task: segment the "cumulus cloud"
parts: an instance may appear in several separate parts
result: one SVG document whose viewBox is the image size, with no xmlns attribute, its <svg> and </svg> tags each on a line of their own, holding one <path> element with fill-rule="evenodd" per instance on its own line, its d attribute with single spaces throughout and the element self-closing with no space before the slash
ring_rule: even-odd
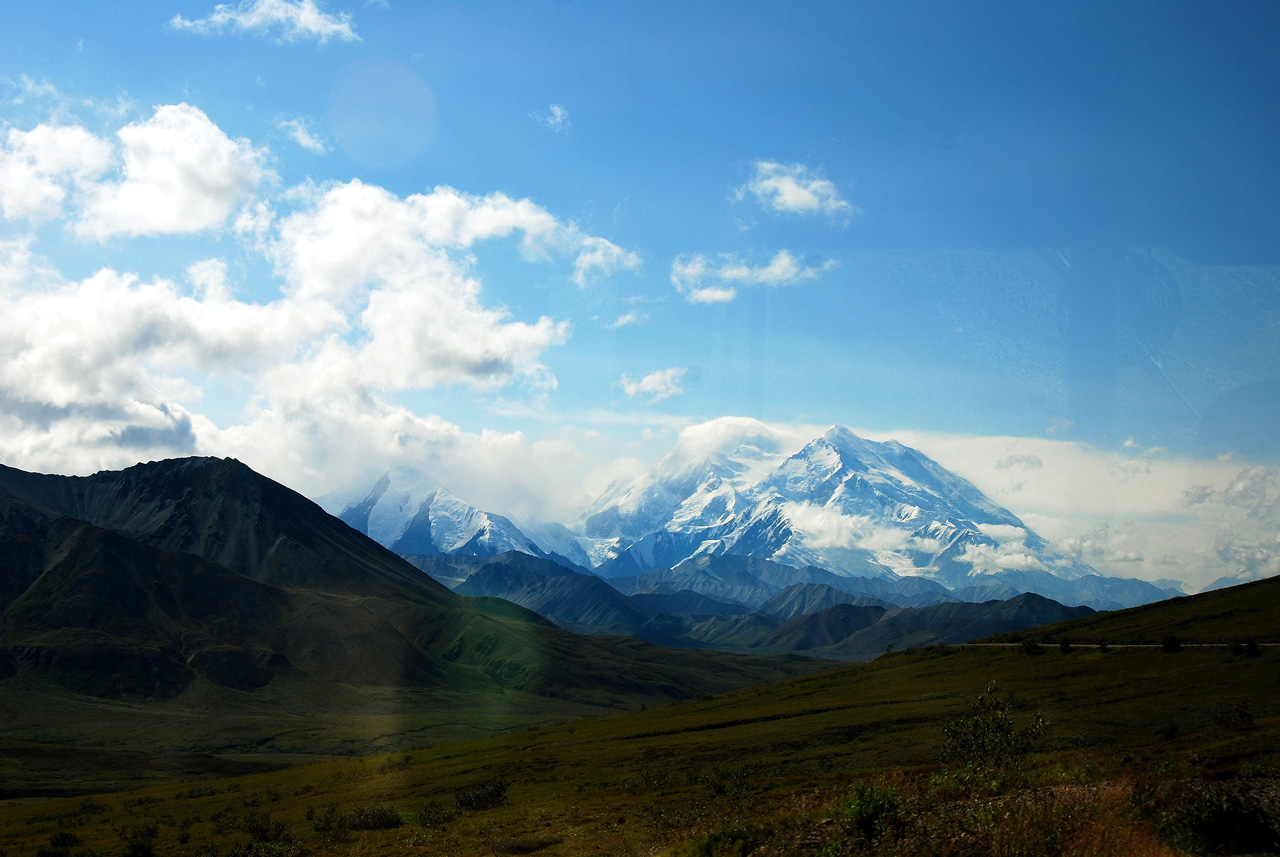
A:
<svg viewBox="0 0 1280 857">
<path fill-rule="evenodd" d="M 1019 541 L 1003 543 L 995 546 L 978 543 L 969 544 L 956 560 L 972 565 L 974 573 L 987 573 L 1005 570 L 1044 570 L 1044 565 L 1035 555 L 1028 551 L 1024 543 Z"/>
<path fill-rule="evenodd" d="M 610 326 L 613 329 L 619 329 L 623 327 L 634 325 L 642 325 L 649 319 L 646 314 L 635 311 L 630 311 L 617 317 Z"/>
<path fill-rule="evenodd" d="M 804 502 L 790 502 L 782 504 L 783 511 L 798 532 L 805 548 L 821 551 L 840 550 L 884 551 L 898 553 L 917 551 L 935 552 L 941 548 L 941 542 L 935 539 L 923 539 L 913 536 L 911 530 L 905 527 L 885 526 L 868 516 L 844 514 L 836 508 Z"/>
<path fill-rule="evenodd" d="M 634 380 L 627 375 L 623 375 L 619 380 L 618 384 L 629 398 L 645 397 L 651 404 L 684 392 L 680 384 L 687 373 L 686 368 L 670 368 L 650 373 L 638 380 Z"/>
<path fill-rule="evenodd" d="M 262 165 L 267 155 L 245 139 L 232 140 L 200 110 L 184 103 L 160 106 L 149 120 L 127 125 L 117 133 L 123 147 L 123 177 L 120 181 L 100 183 L 88 189 L 76 231 L 82 236 L 102 240 L 117 235 L 152 235 L 193 233 L 220 227 L 234 210 L 270 172 Z"/>
<path fill-rule="evenodd" d="M 582 286 L 592 277 L 639 265 L 638 256 L 596 236 L 585 235 L 572 224 L 565 224 L 528 199 L 514 200 L 500 193 L 477 197 L 441 185 L 428 194 L 414 194 L 402 199 L 382 188 L 355 180 L 306 191 L 311 201 L 307 209 L 283 219 L 274 253 L 294 292 L 340 300 L 376 281 L 391 278 L 408 279 L 403 271 L 427 263 L 427 257 L 472 247 L 477 242 L 519 233 L 522 255 L 531 262 L 563 255 L 573 258 L 573 280 Z"/>
<path fill-rule="evenodd" d="M 765 208 L 776 212 L 804 214 L 823 214 L 834 217 L 860 214 L 861 210 L 844 200 L 833 183 L 812 171 L 804 164 L 785 164 L 773 161 L 760 160 L 753 163 L 753 175 L 747 183 L 735 190 L 735 197 L 741 201 L 749 192 Z"/>
<path fill-rule="evenodd" d="M 1266 465 L 1252 465 L 1242 468 L 1224 488 L 1216 489 L 1208 485 L 1195 485 L 1183 493 L 1188 506 L 1202 506 L 1217 502 L 1243 513 L 1250 519 L 1280 523 L 1280 468 Z"/>
<path fill-rule="evenodd" d="M 110 144 L 79 126 L 41 124 L 29 131 L 10 128 L 0 148 L 0 209 L 9 220 L 24 218 L 39 222 L 59 215 L 69 186 L 81 187 L 105 171 L 111 163 L 112 152 Z"/>
<path fill-rule="evenodd" d="M 244 0 L 237 4 L 218 4 L 211 13 L 203 18 L 191 20 L 176 14 L 168 24 L 176 30 L 185 30 L 207 35 L 227 30 L 261 33 L 278 31 L 282 40 L 314 39 L 322 44 L 331 39 L 346 41 L 359 40 L 348 13 L 329 14 L 321 10 L 314 0 Z"/>
<path fill-rule="evenodd" d="M 738 286 L 755 286 L 776 287 L 793 285 L 814 279 L 838 267 L 838 260 L 829 260 L 817 265 L 806 265 L 787 250 L 779 250 L 766 265 L 754 266 L 744 262 L 733 254 L 722 254 L 714 259 L 702 254 L 682 255 L 673 260 L 670 281 L 689 303 L 722 303 L 735 300 Z"/>
<path fill-rule="evenodd" d="M 31 469 L 81 473 L 179 453 L 234 455 L 302 490 L 322 491 L 370 462 L 435 461 L 453 485 L 484 491 L 483 479 L 467 481 L 465 471 L 485 469 L 475 455 L 506 461 L 535 483 L 565 469 L 586 477 L 590 468 L 567 450 L 499 433 L 467 434 L 439 417 L 414 413 L 393 396 L 448 384 L 490 389 L 515 381 L 544 390 L 557 383 L 543 360 L 546 351 L 568 339 L 568 324 L 548 317 L 521 320 L 488 299 L 474 271 L 478 243 L 515 238 L 526 261 L 565 260 L 578 283 L 638 263 L 637 256 L 555 217 L 528 199 L 470 195 L 446 187 L 404 198 L 360 182 L 294 188 L 271 199 L 240 199 L 265 177 L 261 154 L 246 141 L 231 141 L 197 109 L 180 104 L 121 131 L 126 168 L 108 181 L 81 180 L 57 148 L 30 156 L 25 137 L 5 137 L 5 153 L 67 189 L 68 220 L 93 237 L 161 229 L 139 210 L 144 199 L 184 230 L 220 224 L 234 212 L 234 230 L 275 266 L 276 282 L 232 283 L 228 265 L 217 257 L 192 264 L 182 282 L 107 268 L 80 279 L 65 278 L 31 251 L 36 236 L 0 241 L 0 460 Z M 52 127 L 28 134 L 84 148 L 94 138 Z M 201 411 L 209 389 L 216 390 L 218 423 Z M 203 160 L 203 185 L 191 177 L 192 158 Z M 22 203 L 24 212 L 53 204 L 47 191 L 38 206 Z"/>
<path fill-rule="evenodd" d="M 293 140 L 301 147 L 314 153 L 321 154 L 327 153 L 329 149 L 325 142 L 313 133 L 309 128 L 305 120 L 298 118 L 280 121 L 279 127 L 288 133 Z"/>
<path fill-rule="evenodd" d="M 561 104 L 550 104 L 546 111 L 536 111 L 530 114 L 530 118 L 532 118 L 551 131 L 559 133 L 564 133 L 569 131 L 571 127 L 568 110 Z"/>
<path fill-rule="evenodd" d="M 1233 582 L 1242 582 L 1280 575 L 1280 534 L 1240 533 L 1232 526 L 1224 526 L 1218 533 L 1214 543 L 1214 551 L 1225 567 L 1225 572 L 1222 576 Z"/>
<path fill-rule="evenodd" d="M 1132 524 L 1119 524 L 1105 522 L 1080 535 L 1070 536 L 1057 542 L 1059 551 L 1066 556 L 1088 565 L 1103 567 L 1116 563 L 1141 563 L 1145 561 L 1144 553 L 1138 549 L 1140 538 Z"/>
</svg>

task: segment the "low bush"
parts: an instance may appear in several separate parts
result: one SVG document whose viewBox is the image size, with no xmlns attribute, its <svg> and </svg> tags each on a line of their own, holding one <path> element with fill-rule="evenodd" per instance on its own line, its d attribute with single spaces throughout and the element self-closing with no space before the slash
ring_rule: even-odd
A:
<svg viewBox="0 0 1280 857">
<path fill-rule="evenodd" d="M 905 825 L 904 802 L 900 793 L 893 786 L 883 786 L 872 783 L 862 783 L 857 786 L 836 818 L 864 839 L 870 841 L 895 838 Z"/>
<path fill-rule="evenodd" d="M 288 827 L 281 821 L 272 819 L 270 813 L 265 810 L 247 810 L 242 814 L 241 823 L 253 842 L 282 842 L 289 841 L 290 837 Z"/>
<path fill-rule="evenodd" d="M 317 832 L 323 834 L 326 841 L 339 842 L 345 841 L 349 835 L 350 829 L 345 813 L 339 812 L 335 804 L 328 804 L 319 812 L 314 814 L 313 823 L 313 829 Z"/>
<path fill-rule="evenodd" d="M 369 804 L 355 807 L 345 814 L 348 829 L 353 831 L 391 829 L 400 827 L 403 822 L 401 815 L 392 805 L 384 804 Z"/>
<path fill-rule="evenodd" d="M 157 824 L 149 823 L 126 829 L 122 827 L 119 831 L 120 838 L 125 842 L 121 857 L 154 857 L 154 840 L 158 832 Z"/>
<path fill-rule="evenodd" d="M 488 780 L 455 789 L 454 795 L 458 809 L 465 812 L 482 811 L 499 807 L 508 804 L 507 791 L 510 785 L 506 780 L 498 778 Z"/>
<path fill-rule="evenodd" d="M 456 809 L 447 808 L 438 801 L 428 801 L 417 814 L 416 819 L 418 825 L 429 828 L 437 828 L 444 827 L 458 818 L 461 813 Z"/>
<path fill-rule="evenodd" d="M 1215 853 L 1236 854 L 1273 852 L 1280 848 L 1280 819 L 1265 796 L 1265 790 L 1256 790 L 1246 781 L 1215 783 L 1191 780 L 1178 782 L 1161 782 L 1133 787 L 1131 801 L 1144 817 L 1152 821 L 1172 844 L 1193 853 Z"/>
<path fill-rule="evenodd" d="M 767 824 L 752 822 L 734 821 L 714 828 L 697 837 L 686 845 L 683 850 L 676 852 L 681 857 L 744 857 L 751 854 L 767 841 L 773 832 Z"/>
</svg>

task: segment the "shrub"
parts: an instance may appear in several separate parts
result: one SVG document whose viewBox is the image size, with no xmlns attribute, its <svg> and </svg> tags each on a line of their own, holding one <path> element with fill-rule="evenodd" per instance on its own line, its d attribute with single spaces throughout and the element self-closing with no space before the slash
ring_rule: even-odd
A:
<svg viewBox="0 0 1280 857">
<path fill-rule="evenodd" d="M 75 834 L 68 831 L 59 831 L 51 836 L 47 845 L 40 846 L 36 852 L 36 857 L 69 857 L 71 848 L 82 844 L 81 838 Z"/>
<path fill-rule="evenodd" d="M 437 801 L 428 801 L 417 814 L 416 821 L 421 827 L 436 828 L 443 827 L 455 820 L 460 814 L 457 809 L 449 809 Z"/>
<path fill-rule="evenodd" d="M 145 824 L 127 829 L 121 828 L 119 832 L 120 838 L 126 843 L 122 851 L 122 857 L 154 857 L 154 847 L 153 843 L 158 831 L 157 824 Z"/>
<path fill-rule="evenodd" d="M 1273 851 L 1280 847 L 1280 824 L 1256 791 L 1238 784 L 1188 781 L 1177 783 L 1157 783 L 1151 786 L 1134 788 L 1131 800 L 1141 813 L 1154 821 L 1161 831 L 1177 846 L 1195 853 L 1221 853 L 1236 854 Z"/>
<path fill-rule="evenodd" d="M 838 818 L 868 841 L 877 841 L 887 837 L 896 837 L 905 823 L 902 797 L 893 786 L 880 786 L 873 783 L 862 783 L 857 786 L 854 792 L 848 799 Z"/>
<path fill-rule="evenodd" d="M 247 810 L 242 817 L 242 824 L 252 842 L 284 842 L 290 839 L 287 826 L 281 821 L 277 820 L 273 821 L 268 811 L 262 810 Z"/>
<path fill-rule="evenodd" d="M 1242 697 L 1219 698 L 1211 713 L 1213 718 L 1218 727 L 1233 729 L 1250 729 L 1254 724 L 1255 718 L 1249 706 L 1249 699 Z"/>
<path fill-rule="evenodd" d="M 457 788 L 454 793 L 456 803 L 459 810 L 464 811 L 483 811 L 508 804 L 507 791 L 509 784 L 505 779 L 495 778 L 489 780 Z"/>
<path fill-rule="evenodd" d="M 1257 641 L 1251 638 L 1246 641 L 1246 657 L 1253 658 L 1260 656 L 1260 650 Z"/>
<path fill-rule="evenodd" d="M 1025 640 L 1020 644 L 1019 648 L 1022 653 L 1028 655 L 1040 655 L 1046 652 L 1044 648 L 1032 640 Z"/>
<path fill-rule="evenodd" d="M 1162 640 L 1162 648 L 1165 653 L 1176 653 L 1181 651 L 1181 641 L 1175 634 L 1166 634 Z"/>
<path fill-rule="evenodd" d="M 398 758 L 388 758 L 378 767 L 378 774 L 384 774 L 404 771 L 408 769 L 412 763 L 412 756 L 407 753 Z"/>
<path fill-rule="evenodd" d="M 1049 726 L 1038 714 L 1033 716 L 1029 725 L 1021 729 L 1016 728 L 1010 697 L 1000 695 L 993 680 L 974 700 L 968 702 L 969 712 L 943 725 L 944 740 L 942 748 L 943 761 L 967 765 L 1002 767 L 1014 766 L 1043 739 Z"/>
<path fill-rule="evenodd" d="M 403 821 L 400 814 L 392 805 L 382 804 L 369 804 L 355 807 L 345 814 L 348 830 L 374 830 L 398 828 L 402 825 Z"/>
<path fill-rule="evenodd" d="M 327 840 L 338 842 L 345 841 L 351 830 L 344 813 L 339 812 L 335 804 L 328 804 L 318 813 L 314 815 L 313 826 L 315 831 L 324 834 Z"/>
<path fill-rule="evenodd" d="M 751 822 L 734 821 L 715 828 L 694 839 L 679 854 L 683 857 L 745 857 L 753 852 L 767 840 L 772 831 L 767 825 L 761 825 Z"/>
<path fill-rule="evenodd" d="M 1072 652 L 1073 650 L 1069 639 L 1063 638 L 1059 643 L 1060 652 L 1064 654 Z"/>
<path fill-rule="evenodd" d="M 312 805 L 307 806 L 306 815 L 317 832 L 328 834 L 330 839 L 342 842 L 351 831 L 388 829 L 400 827 L 404 821 L 394 806 L 386 804 L 366 804 L 344 811 L 339 811 L 335 804 L 327 804 L 318 814 Z"/>
</svg>

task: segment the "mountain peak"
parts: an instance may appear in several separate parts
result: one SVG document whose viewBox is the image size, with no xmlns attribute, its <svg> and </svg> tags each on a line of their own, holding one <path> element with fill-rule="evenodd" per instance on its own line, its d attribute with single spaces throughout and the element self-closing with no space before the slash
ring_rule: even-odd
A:
<svg viewBox="0 0 1280 857">
<path fill-rule="evenodd" d="M 684 429 L 675 448 L 647 473 L 598 500 L 586 524 L 589 537 L 615 539 L 610 567 L 601 573 L 633 573 L 675 564 L 694 556 L 736 554 L 773 560 L 794 567 L 815 566 L 846 574 L 880 576 L 926 576 L 956 586 L 980 575 L 1033 568 L 1049 577 L 1074 574 L 1083 569 L 1061 569 L 1058 557 L 1014 515 L 991 501 L 975 486 L 919 452 L 895 441 L 880 442 L 864 439 L 846 427 L 834 424 L 814 437 L 740 418 L 724 418 Z"/>
</svg>

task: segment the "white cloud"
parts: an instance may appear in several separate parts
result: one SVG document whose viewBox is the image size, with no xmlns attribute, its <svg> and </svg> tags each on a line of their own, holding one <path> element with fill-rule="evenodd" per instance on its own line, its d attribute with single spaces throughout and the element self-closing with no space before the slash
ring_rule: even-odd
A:
<svg viewBox="0 0 1280 857">
<path fill-rule="evenodd" d="M 633 310 L 618 316 L 610 326 L 613 329 L 619 329 L 623 327 L 634 325 L 638 326 L 644 324 L 648 319 L 648 315 Z"/>
<path fill-rule="evenodd" d="M 981 533 L 999 542 L 1005 542 L 1012 541 L 1021 542 L 1026 539 L 1027 533 L 1024 528 L 1012 525 L 978 523 L 977 527 Z"/>
<path fill-rule="evenodd" d="M 1094 566 L 1113 566 L 1117 563 L 1140 563 L 1146 561 L 1143 553 L 1136 548 L 1142 538 L 1132 523 L 1107 521 L 1084 533 L 1062 539 L 1057 546 L 1061 553 L 1083 563 Z"/>
<path fill-rule="evenodd" d="M 1024 543 L 1016 542 L 994 546 L 983 544 L 969 544 L 956 561 L 972 564 L 974 573 L 986 573 L 1004 570 L 1043 570 L 1045 565 L 1036 557 L 1027 551 Z"/>
<path fill-rule="evenodd" d="M 571 444 L 552 444 L 499 433 L 468 434 L 438 417 L 418 414 L 389 400 L 389 394 L 460 384 L 487 389 L 515 381 L 546 389 L 556 383 L 542 359 L 546 350 L 567 340 L 568 324 L 547 317 L 519 321 L 504 308 L 486 303 L 471 255 L 482 240 L 516 237 L 526 260 L 566 258 L 577 280 L 632 263 L 627 252 L 559 220 L 529 200 L 469 195 L 447 188 L 402 199 L 379 187 L 353 183 L 295 188 L 277 197 L 291 212 L 279 218 L 268 200 L 242 206 L 234 226 L 275 264 L 281 282 L 276 295 L 260 303 L 236 297 L 225 262 L 210 258 L 189 267 L 186 284 L 105 269 L 81 280 L 64 279 L 30 251 L 34 237 L 0 242 L 0 461 L 32 469 L 82 473 L 168 455 L 194 453 L 233 455 L 302 490 L 321 491 L 373 461 L 429 463 L 469 498 L 496 497 L 512 503 L 516 488 L 487 487 L 486 479 L 535 493 L 540 484 L 561 499 L 525 499 L 528 509 L 583 499 L 576 478 L 590 480 L 602 463 L 576 455 Z M 206 390 L 238 386 L 243 410 L 222 411 L 219 425 L 199 411 Z M 135 170 L 121 184 L 140 178 Z"/>
<path fill-rule="evenodd" d="M 573 281 L 580 287 L 586 287 L 598 271 L 600 276 L 608 277 L 620 270 L 637 270 L 640 266 L 641 260 L 637 253 L 625 250 L 601 237 L 583 236 L 580 240 L 580 247 L 574 265 Z"/>
<path fill-rule="evenodd" d="M 546 111 L 536 111 L 530 114 L 530 118 L 535 120 L 548 129 L 558 133 L 567 133 L 571 127 L 568 110 L 561 104 L 550 104 Z"/>
<path fill-rule="evenodd" d="M 1012 469 L 1035 470 L 1043 469 L 1044 465 L 1042 460 L 1037 455 L 1011 455 L 997 462 L 995 466 L 999 469 Z"/>
<path fill-rule="evenodd" d="M 663 400 L 682 393 L 681 382 L 687 373 L 687 368 L 672 368 L 653 372 L 636 381 L 625 375 L 620 377 L 618 384 L 629 398 L 643 396 L 651 403 Z"/>
<path fill-rule="evenodd" d="M 807 214 L 819 213 L 834 217 L 860 214 L 861 210 L 844 200 L 832 182 L 811 171 L 803 164 L 784 164 L 773 161 L 760 160 L 753 163 L 754 172 L 749 182 L 735 190 L 735 197 L 740 200 L 749 192 L 766 208 L 777 212 Z"/>
<path fill-rule="evenodd" d="M 323 154 L 328 152 L 329 148 L 323 140 L 310 131 L 305 120 L 298 118 L 280 121 L 279 127 L 287 132 L 296 143 L 303 148 L 314 153 Z"/>
<path fill-rule="evenodd" d="M 311 198 L 309 208 L 282 221 L 275 256 L 295 292 L 340 300 L 376 280 L 403 276 L 404 268 L 428 263 L 425 256 L 469 248 L 478 241 L 521 233 L 521 252 L 527 260 L 546 260 L 557 254 L 574 257 L 573 280 L 582 286 L 595 271 L 606 273 L 638 264 L 638 257 L 601 238 L 582 234 L 574 225 L 566 225 L 528 199 L 514 200 L 501 193 L 478 197 L 444 186 L 437 187 L 429 194 L 417 194 L 401 199 L 382 188 L 356 180 L 303 192 Z"/>
<path fill-rule="evenodd" d="M 0 148 L 0 209 L 9 220 L 24 218 L 40 221 L 60 215 L 69 185 L 82 186 L 106 170 L 113 154 L 110 144 L 79 126 L 41 124 L 29 131 L 10 128 Z"/>
<path fill-rule="evenodd" d="M 742 261 L 734 254 L 722 254 L 714 260 L 703 254 L 677 257 L 672 263 L 671 282 L 687 301 L 693 303 L 722 303 L 736 299 L 738 286 L 757 286 L 776 287 L 792 285 L 814 279 L 838 267 L 838 260 L 828 260 L 818 265 L 807 266 L 787 250 L 779 250 L 766 265 L 753 266 Z M 712 285 L 703 285 L 707 281 L 712 281 Z"/>
<path fill-rule="evenodd" d="M 101 183 L 87 190 L 82 215 L 75 228 L 80 235 L 101 240 L 116 235 L 149 235 L 193 233 L 220 227 L 238 204 L 245 200 L 256 185 L 270 174 L 264 167 L 265 150 L 255 149 L 247 139 L 231 140 L 200 109 L 184 104 L 159 106 L 151 119 L 125 126 L 117 133 L 123 145 L 123 180 Z"/>
<path fill-rule="evenodd" d="M 243 0 L 237 4 L 218 4 L 210 14 L 203 18 L 190 20 L 176 14 L 169 22 L 171 28 L 209 34 L 230 29 L 250 32 L 265 33 L 279 29 L 282 40 L 314 39 L 323 44 L 332 38 L 344 41 L 360 40 L 352 25 L 350 13 L 328 14 L 319 9 L 315 0 Z"/>
</svg>

